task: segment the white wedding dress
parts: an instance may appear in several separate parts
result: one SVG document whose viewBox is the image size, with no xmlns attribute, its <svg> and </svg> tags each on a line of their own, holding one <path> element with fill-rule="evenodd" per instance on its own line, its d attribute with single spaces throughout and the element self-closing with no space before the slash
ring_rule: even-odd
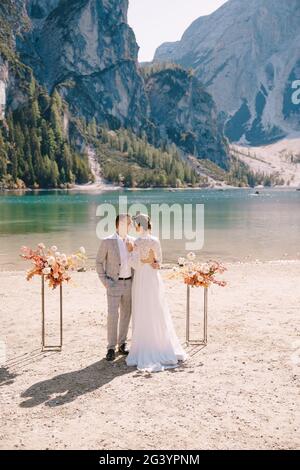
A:
<svg viewBox="0 0 300 470">
<path fill-rule="evenodd" d="M 182 361 L 186 360 L 187 356 L 177 337 L 166 300 L 163 282 L 161 278 L 159 270 L 153 269 L 151 265 L 142 262 L 142 260 L 148 259 L 151 249 L 157 261 L 161 262 L 162 258 L 160 241 L 148 233 L 138 238 L 135 242 L 135 250 L 129 255 L 130 263 L 135 270 L 132 291 L 132 340 L 130 352 L 126 361 L 128 366 L 135 366 L 140 370 L 150 372 L 158 372 L 168 368 L 174 368 L 178 366 L 178 361 Z"/>
</svg>

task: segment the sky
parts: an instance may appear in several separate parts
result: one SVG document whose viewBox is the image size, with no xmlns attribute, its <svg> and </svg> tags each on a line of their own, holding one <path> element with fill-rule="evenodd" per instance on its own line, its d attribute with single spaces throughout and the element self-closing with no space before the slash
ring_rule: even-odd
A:
<svg viewBox="0 0 300 470">
<path fill-rule="evenodd" d="M 225 0 L 129 0 L 129 7 L 128 20 L 135 33 L 140 48 L 139 57 L 139 61 L 152 61 L 156 48 L 164 42 L 175 41 L 180 39 L 188 26 L 196 19 L 200 16 L 210 14 L 227 1 Z"/>
</svg>

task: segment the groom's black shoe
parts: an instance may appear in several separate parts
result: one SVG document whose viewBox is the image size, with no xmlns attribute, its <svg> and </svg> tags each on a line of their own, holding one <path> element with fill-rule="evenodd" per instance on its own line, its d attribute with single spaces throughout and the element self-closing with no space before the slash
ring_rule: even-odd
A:
<svg viewBox="0 0 300 470">
<path fill-rule="evenodd" d="M 122 344 L 119 348 L 118 352 L 122 355 L 127 356 L 129 353 L 129 349 L 128 351 L 127 346 L 125 342 L 124 344 Z"/>
<path fill-rule="evenodd" d="M 106 356 L 106 360 L 109 361 L 113 361 L 115 358 L 115 350 L 113 349 L 109 349 Z"/>
</svg>

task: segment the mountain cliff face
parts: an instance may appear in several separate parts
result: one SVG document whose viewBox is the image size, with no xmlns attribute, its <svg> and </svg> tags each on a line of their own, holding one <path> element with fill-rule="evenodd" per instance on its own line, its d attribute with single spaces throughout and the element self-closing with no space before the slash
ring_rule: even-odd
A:
<svg viewBox="0 0 300 470">
<path fill-rule="evenodd" d="M 217 117 L 213 100 L 196 78 L 179 69 L 144 75 L 137 63 L 138 47 L 133 31 L 127 24 L 128 0 L 1 0 L 0 8 L 0 121 L 13 112 L 17 113 L 12 123 L 20 125 L 26 142 L 28 131 L 24 109 L 34 115 L 33 123 L 38 137 L 43 133 L 38 126 L 45 126 L 44 119 L 47 123 L 47 133 L 57 130 L 57 150 L 55 156 L 58 166 L 58 181 L 73 181 L 73 172 L 62 168 L 60 161 L 61 138 L 69 141 L 71 128 L 73 141 L 79 140 L 79 148 L 73 150 L 82 151 L 84 146 L 82 132 L 84 125 L 80 127 L 81 136 L 76 137 L 76 118 L 84 118 L 86 123 L 93 123 L 113 129 L 128 128 L 138 135 L 146 136 L 156 147 L 169 145 L 175 143 L 184 153 L 192 153 L 199 158 L 209 158 L 224 168 L 228 166 L 227 145 L 222 132 L 217 123 Z M 56 127 L 61 115 L 63 136 L 59 137 L 62 129 Z M 49 157 L 49 149 L 44 149 L 43 158 Z M 10 130 L 8 147 L 14 139 Z M 26 159 L 26 148 L 20 158 Z M 16 168 L 15 174 L 24 174 Z M 35 176 L 31 176 L 27 181 L 33 181 Z M 16 111 L 24 107 L 21 114 Z"/>
<path fill-rule="evenodd" d="M 150 116 L 151 120 L 160 131 L 162 137 L 173 142 L 186 153 L 214 161 L 224 168 L 228 167 L 228 159 L 226 151 L 227 145 L 222 133 L 218 128 L 216 108 L 211 96 L 205 90 L 194 74 L 179 67 L 166 66 L 148 71 L 144 69 L 146 91 L 149 99 L 151 113 Z"/>
<path fill-rule="evenodd" d="M 0 121 L 4 118 L 6 108 L 16 109 L 20 105 L 26 103 L 27 97 L 26 82 L 30 82 L 31 71 L 19 61 L 15 49 L 15 40 L 16 36 L 21 31 L 25 31 L 27 27 L 25 6 L 23 0 L 17 0 L 13 1 L 7 0 L 3 0 L 0 4 Z"/>
<path fill-rule="evenodd" d="M 32 69 L 21 61 L 17 48 L 17 41 L 30 31 L 31 25 L 27 14 L 25 0 L 2 0 L 0 4 L 0 189 L 18 189 L 30 186 L 35 188 L 42 187 L 64 187 L 75 182 L 87 182 L 91 176 L 88 159 L 75 142 L 78 133 L 72 135 L 70 128 L 75 126 L 69 120 L 69 113 L 67 104 L 62 101 L 56 89 L 50 96 L 44 88 L 36 80 Z"/>
<path fill-rule="evenodd" d="M 96 118 L 99 123 L 106 122 L 110 127 L 130 126 L 137 130 L 147 113 L 147 103 L 142 80 L 138 73 L 136 64 L 138 49 L 133 32 L 127 23 L 128 0 L 54 0 L 50 2 L 43 0 L 28 0 L 27 10 L 32 22 L 31 32 L 18 41 L 18 48 L 23 62 L 32 67 L 38 80 L 46 86 L 49 93 L 57 86 L 61 95 L 66 99 L 74 113 L 84 114 L 87 119 Z"/>
<path fill-rule="evenodd" d="M 294 98 L 295 94 L 296 80 L 300 80 L 300 0 L 247 0 L 230 0 L 211 15 L 197 19 L 186 31 L 180 41 L 173 43 L 164 43 L 156 52 L 154 60 L 158 62 L 174 62 L 193 69 L 215 99 L 220 116 L 226 121 L 226 132 L 231 141 L 239 141 L 257 145 L 277 140 L 285 135 L 300 130 L 300 106 Z"/>
</svg>

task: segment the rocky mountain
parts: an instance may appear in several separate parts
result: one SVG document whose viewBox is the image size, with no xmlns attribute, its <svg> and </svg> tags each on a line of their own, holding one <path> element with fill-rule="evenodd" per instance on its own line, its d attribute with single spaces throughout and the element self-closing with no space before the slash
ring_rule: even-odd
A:
<svg viewBox="0 0 300 470">
<path fill-rule="evenodd" d="M 88 120 L 95 118 L 98 123 L 106 123 L 110 128 L 129 127 L 138 132 L 143 128 L 152 142 L 159 143 L 166 138 L 180 146 L 186 152 L 196 151 L 196 155 L 212 158 L 216 163 L 226 166 L 226 145 L 221 132 L 218 132 L 214 118 L 214 104 L 200 84 L 196 93 L 196 77 L 192 81 L 193 87 L 188 80 L 178 82 L 172 70 L 168 76 L 174 75 L 170 82 L 175 99 L 170 108 L 178 108 L 180 118 L 173 122 L 173 129 L 180 123 L 175 133 L 164 131 L 168 124 L 163 121 L 167 117 L 154 105 L 155 101 L 164 102 L 162 90 L 148 84 L 154 82 L 149 80 L 146 88 L 137 64 L 138 46 L 133 32 L 127 23 L 128 1 L 112 0 L 108 1 L 90 0 L 54 0 L 47 2 L 40 0 L 27 0 L 27 10 L 32 22 L 31 31 L 17 43 L 23 61 L 33 68 L 39 81 L 45 85 L 50 93 L 56 87 L 69 104 L 71 111 L 76 114 L 83 115 Z M 193 146 L 179 135 L 193 136 Z M 176 99 L 177 92 L 185 99 L 185 103 Z M 153 97 L 155 90 L 158 92 L 157 101 Z M 165 99 L 169 101 L 169 95 L 167 90 Z M 184 113 L 179 110 L 184 107 Z M 206 107 L 202 105 L 206 100 Z"/>
<path fill-rule="evenodd" d="M 212 98 L 194 74 L 178 66 L 167 66 L 160 67 L 143 67 L 143 71 L 146 92 L 149 100 L 150 108 L 150 119 L 159 130 L 161 137 L 174 143 L 188 154 L 195 155 L 212 161 L 224 168 L 228 168 L 227 144 L 223 136 L 223 132 L 218 126 L 216 107 Z"/>
<path fill-rule="evenodd" d="M 6 108 L 16 109 L 20 105 L 26 102 L 27 98 L 26 89 L 26 83 L 30 81 L 31 71 L 19 61 L 16 52 L 15 41 L 16 35 L 25 30 L 27 26 L 26 19 L 26 14 L 23 0 L 17 0 L 13 2 L 9 0 L 3 0 L 0 4 L 0 118 L 4 118 Z"/>
<path fill-rule="evenodd" d="M 211 159 L 224 168 L 228 167 L 227 145 L 222 129 L 218 126 L 214 102 L 195 76 L 191 77 L 184 71 L 170 69 L 146 78 L 137 61 L 138 47 L 134 34 L 127 22 L 128 0 L 2 0 L 0 6 L 0 119 L 4 122 L 9 113 L 15 113 L 10 122 L 13 127 L 19 126 L 23 133 L 22 142 L 26 141 L 29 130 L 25 121 L 25 107 L 29 104 L 26 112 L 34 116 L 33 122 L 38 139 L 42 138 L 39 126 L 47 124 L 47 132 L 57 131 L 57 147 L 61 149 L 60 134 L 68 142 L 71 128 L 73 141 L 76 141 L 74 120 L 78 119 L 111 129 L 123 128 L 132 130 L 137 136 L 145 136 L 152 145 L 165 148 L 174 142 L 185 153 L 192 153 L 199 158 Z M 64 180 L 77 176 L 68 168 L 63 171 Z M 85 126 L 80 124 L 81 134 L 77 139 L 82 151 L 85 136 L 81 133 Z M 55 157 L 59 174 L 62 170 L 58 149 Z M 13 144 L 14 134 L 9 130 L 9 146 Z M 167 108 L 157 106 L 158 102 L 167 104 Z M 22 172 L 15 169 L 14 173 L 22 176 Z M 27 152 L 23 148 L 22 159 Z M 160 87 L 161 79 L 166 86 Z M 43 157 L 49 157 L 49 150 Z M 62 181 L 59 175 L 55 180 Z"/>
<path fill-rule="evenodd" d="M 50 2 L 43 0 L 27 0 L 27 9 L 32 25 L 30 32 L 22 37 L 16 44 L 22 61 L 32 68 L 39 82 L 46 86 L 50 93 L 55 87 L 59 87 L 59 91 L 69 104 L 72 112 L 76 114 L 83 114 L 88 119 L 96 118 L 98 122 L 105 122 L 111 127 L 130 126 L 137 130 L 147 113 L 147 103 L 142 80 L 138 73 L 136 60 L 138 49 L 133 31 L 127 24 L 128 0 L 54 0 Z"/>
<path fill-rule="evenodd" d="M 193 70 L 212 95 L 216 103 L 220 118 L 226 122 L 226 133 L 230 140 L 258 145 L 272 142 L 292 133 L 300 131 L 300 104 L 297 95 L 300 86 L 300 0 L 247 0 L 228 0 L 224 5 L 211 15 L 198 18 L 185 32 L 181 40 L 174 43 L 166 43 L 159 47 L 154 58 L 154 62 L 174 62 Z"/>
</svg>

